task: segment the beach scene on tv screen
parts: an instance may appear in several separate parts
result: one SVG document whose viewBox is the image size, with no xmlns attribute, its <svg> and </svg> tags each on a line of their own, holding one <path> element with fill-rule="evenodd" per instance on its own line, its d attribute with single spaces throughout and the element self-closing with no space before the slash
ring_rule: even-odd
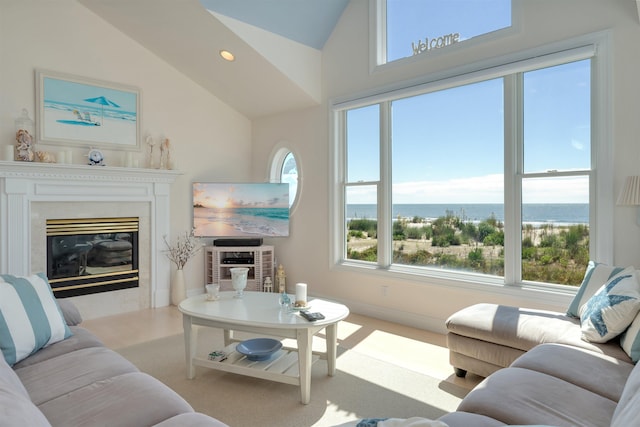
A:
<svg viewBox="0 0 640 427">
<path fill-rule="evenodd" d="M 193 183 L 193 203 L 194 235 L 201 237 L 270 237 L 289 236 L 289 185 L 285 183 Z"/>
</svg>

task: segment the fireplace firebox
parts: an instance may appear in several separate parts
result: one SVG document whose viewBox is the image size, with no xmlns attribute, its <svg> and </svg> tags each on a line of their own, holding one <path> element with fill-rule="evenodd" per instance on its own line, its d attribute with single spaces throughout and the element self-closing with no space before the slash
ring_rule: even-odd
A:
<svg viewBox="0 0 640 427">
<path fill-rule="evenodd" d="M 47 250 L 47 273 L 54 295 L 58 298 L 62 298 L 139 287 L 138 252 L 138 241 L 139 219 L 134 217 L 118 218 L 56 219 L 46 220 Z"/>
</svg>

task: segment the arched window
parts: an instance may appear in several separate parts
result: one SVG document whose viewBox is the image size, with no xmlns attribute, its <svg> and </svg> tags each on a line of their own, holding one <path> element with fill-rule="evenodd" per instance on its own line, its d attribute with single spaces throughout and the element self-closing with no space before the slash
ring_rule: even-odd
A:
<svg viewBox="0 0 640 427">
<path fill-rule="evenodd" d="M 271 182 L 289 183 L 289 206 L 292 212 L 294 208 L 298 197 L 300 182 L 300 177 L 299 164 L 293 151 L 286 147 L 281 147 L 276 150 L 272 158 L 271 164 L 270 179 Z"/>
</svg>

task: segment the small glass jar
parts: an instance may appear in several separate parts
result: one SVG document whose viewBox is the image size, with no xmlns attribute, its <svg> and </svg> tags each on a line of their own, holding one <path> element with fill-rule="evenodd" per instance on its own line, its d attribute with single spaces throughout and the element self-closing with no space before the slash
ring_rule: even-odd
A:
<svg viewBox="0 0 640 427">
<path fill-rule="evenodd" d="M 287 311 L 290 309 L 291 305 L 291 300 L 287 293 L 285 292 L 280 293 L 279 302 L 282 311 Z"/>
<path fill-rule="evenodd" d="M 27 110 L 22 108 L 21 116 L 15 120 L 16 140 L 16 151 L 15 151 L 17 160 L 26 161 L 35 161 L 35 122 L 30 118 Z"/>
</svg>

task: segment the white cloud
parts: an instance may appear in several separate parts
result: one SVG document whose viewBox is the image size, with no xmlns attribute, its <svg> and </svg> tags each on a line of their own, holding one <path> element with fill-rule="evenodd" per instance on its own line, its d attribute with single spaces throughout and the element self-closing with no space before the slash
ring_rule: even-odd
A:
<svg viewBox="0 0 640 427">
<path fill-rule="evenodd" d="M 423 204 L 464 203 L 472 204 L 487 203 L 503 203 L 504 191 L 504 180 L 502 174 L 494 174 L 485 176 L 435 181 L 421 181 L 400 183 L 393 186 L 393 204 Z M 523 203 L 588 203 L 588 181 L 585 176 L 579 177 L 556 177 L 532 179 L 525 180 L 523 184 Z M 375 187 L 370 185 L 365 187 L 354 187 L 349 190 L 348 204 L 359 204 L 376 203 Z"/>
</svg>

